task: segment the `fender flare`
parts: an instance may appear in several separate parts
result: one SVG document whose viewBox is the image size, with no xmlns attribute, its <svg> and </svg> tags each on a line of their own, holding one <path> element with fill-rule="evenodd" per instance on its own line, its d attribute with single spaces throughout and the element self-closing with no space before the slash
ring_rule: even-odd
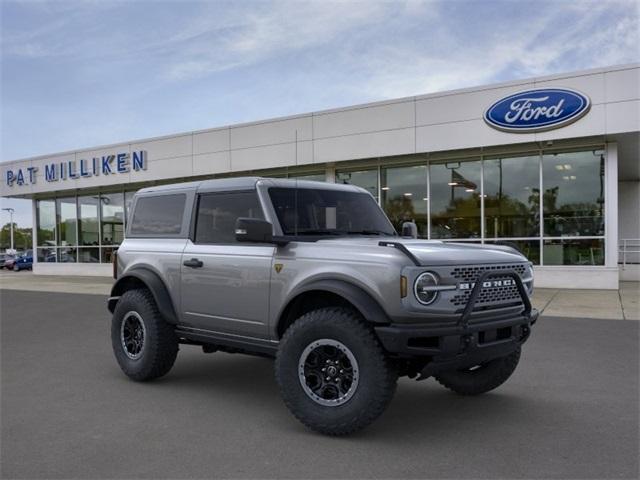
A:
<svg viewBox="0 0 640 480">
<path fill-rule="evenodd" d="M 143 283 L 146 288 L 151 292 L 153 296 L 159 311 L 165 321 L 171 324 L 177 324 L 178 320 L 175 309 L 168 290 L 166 286 L 158 274 L 146 268 L 134 268 L 118 279 L 113 286 L 111 291 L 111 295 L 108 302 L 109 311 L 113 313 L 120 296 L 127 290 L 126 285 L 133 279 Z"/>
<path fill-rule="evenodd" d="M 344 280 L 332 279 L 325 279 L 310 282 L 293 291 L 287 300 L 285 305 L 278 314 L 278 323 L 282 320 L 282 316 L 285 311 L 298 296 L 307 292 L 317 290 L 329 292 L 338 295 L 351 303 L 363 316 L 367 321 L 378 324 L 389 324 L 390 320 L 387 314 L 378 302 L 370 294 L 360 287 Z"/>
</svg>

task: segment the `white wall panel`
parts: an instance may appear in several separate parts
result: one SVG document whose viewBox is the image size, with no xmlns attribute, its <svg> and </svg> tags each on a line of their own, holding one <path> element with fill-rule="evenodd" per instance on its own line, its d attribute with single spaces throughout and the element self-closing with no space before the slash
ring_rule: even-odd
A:
<svg viewBox="0 0 640 480">
<path fill-rule="evenodd" d="M 231 151 L 231 171 L 235 172 L 269 168 L 282 167 L 294 164 L 295 158 L 295 143 L 283 144 L 259 147 L 236 150 Z"/>
<path fill-rule="evenodd" d="M 405 102 L 360 108 L 329 113 L 318 114 L 313 116 L 314 128 L 314 138 L 319 139 L 337 136 L 352 135 L 367 132 L 375 132 L 396 129 L 401 129 L 414 126 L 414 104 L 413 99 Z"/>
<path fill-rule="evenodd" d="M 485 110 L 498 100 L 509 95 L 526 89 L 533 88 L 533 83 L 495 89 L 472 92 L 461 95 L 450 95 L 424 98 L 416 101 L 416 125 L 421 126 L 455 122 L 482 118 Z"/>
<path fill-rule="evenodd" d="M 416 152 L 423 152 L 482 147 L 492 145 L 503 145 L 534 141 L 534 134 L 516 134 L 503 132 L 490 127 L 481 119 L 467 121 L 417 127 L 416 132 Z"/>
<path fill-rule="evenodd" d="M 588 136 L 601 135 L 605 130 L 605 104 L 593 105 L 588 113 L 583 117 L 573 123 L 561 128 L 538 133 L 535 134 L 538 141 L 543 141 L 567 138 Z"/>
<path fill-rule="evenodd" d="M 230 131 L 230 141 L 231 149 L 238 149 L 295 142 L 297 130 L 297 141 L 311 140 L 312 136 L 312 124 L 311 115 L 304 117 L 277 121 L 273 121 L 237 127 L 232 127 Z"/>
<path fill-rule="evenodd" d="M 202 153 L 217 152 L 229 150 L 229 128 L 222 129 L 199 133 L 195 133 L 193 136 L 193 153 L 197 155 Z"/>
<path fill-rule="evenodd" d="M 230 152 L 226 151 L 221 152 L 207 153 L 193 156 L 193 174 L 198 175 L 213 174 L 229 172 L 231 169 L 231 157 Z"/>
<path fill-rule="evenodd" d="M 136 151 L 143 150 L 147 151 L 148 161 L 153 161 L 165 158 L 175 157 L 179 157 L 192 154 L 192 134 L 178 136 L 131 144 L 131 151 Z"/>
<path fill-rule="evenodd" d="M 605 79 L 602 73 L 587 75 L 544 81 L 536 81 L 534 88 L 565 88 L 577 90 L 589 96 L 591 100 L 592 104 L 599 104 L 605 102 Z"/>
<path fill-rule="evenodd" d="M 392 130 L 379 132 L 322 139 L 315 141 L 314 163 L 319 163 L 353 159 L 415 153 L 414 128 L 409 128 L 401 130 Z"/>
<path fill-rule="evenodd" d="M 636 132 L 640 130 L 640 99 L 633 101 L 629 101 L 606 104 L 606 134 L 629 132 Z"/>
<path fill-rule="evenodd" d="M 633 69 L 614 71 L 605 73 L 606 101 L 613 102 L 640 99 L 640 68 L 633 68 Z"/>
<path fill-rule="evenodd" d="M 135 172 L 135 176 L 132 175 L 132 180 L 137 182 L 142 181 L 148 181 L 187 177 L 192 175 L 193 169 L 191 156 L 184 156 L 182 157 L 166 158 L 147 162 L 147 170 Z"/>
</svg>

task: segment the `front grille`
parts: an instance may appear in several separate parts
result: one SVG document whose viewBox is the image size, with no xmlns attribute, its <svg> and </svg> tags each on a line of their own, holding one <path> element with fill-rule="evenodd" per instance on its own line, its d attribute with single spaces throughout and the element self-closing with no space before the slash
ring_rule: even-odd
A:
<svg viewBox="0 0 640 480">
<path fill-rule="evenodd" d="M 478 296 L 475 304 L 476 308 L 495 306 L 497 307 L 519 302 L 521 299 L 516 285 L 510 285 L 508 286 L 494 286 L 482 288 Z M 461 282 L 474 283 L 481 274 L 487 271 L 511 270 L 515 272 L 522 278 L 526 271 L 526 265 L 522 264 L 502 264 L 498 265 L 484 265 L 464 267 L 456 267 L 450 272 L 450 276 Z M 455 295 L 449 300 L 453 305 L 459 307 L 465 307 L 471 294 L 471 288 Z M 491 277 L 491 281 L 507 279 L 511 277 Z"/>
</svg>

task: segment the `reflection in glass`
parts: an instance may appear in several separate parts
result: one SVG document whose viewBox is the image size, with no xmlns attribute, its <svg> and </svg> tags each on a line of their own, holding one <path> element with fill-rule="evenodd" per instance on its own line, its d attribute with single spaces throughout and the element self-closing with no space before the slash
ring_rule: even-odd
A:
<svg viewBox="0 0 640 480">
<path fill-rule="evenodd" d="M 485 234 L 486 238 L 513 237 L 526 237 L 539 236 L 540 198 L 539 169 L 539 156 L 529 156 L 529 157 L 489 159 L 484 161 L 484 192 Z"/>
<path fill-rule="evenodd" d="M 105 194 L 100 196 L 101 207 L 102 245 L 119 245 L 122 241 L 124 237 L 124 195 L 121 193 Z"/>
<path fill-rule="evenodd" d="M 604 155 L 600 152 L 586 151 L 543 155 L 543 182 L 544 236 L 595 236 L 604 235 Z"/>
<path fill-rule="evenodd" d="M 77 249 L 75 248 L 62 247 L 57 249 L 57 261 L 60 263 L 71 263 L 76 262 L 76 255 Z"/>
<path fill-rule="evenodd" d="M 468 161 L 466 162 L 454 162 L 442 164 L 432 164 L 430 168 L 431 216 L 431 238 L 480 238 L 480 161 Z"/>
<path fill-rule="evenodd" d="M 346 172 L 336 172 L 336 183 L 350 184 L 358 186 L 367 190 L 378 200 L 378 172 L 376 168 L 371 170 L 367 170 Z"/>
<path fill-rule="evenodd" d="M 98 263 L 100 260 L 99 252 L 99 248 L 95 247 L 85 248 L 78 248 L 78 262 L 83 263 Z"/>
<path fill-rule="evenodd" d="M 382 205 L 387 215 L 393 224 L 397 232 L 402 232 L 402 223 L 409 221 L 415 222 L 418 228 L 418 236 L 424 238 L 428 237 L 428 209 L 429 203 L 427 189 L 427 168 L 424 164 L 414 166 L 382 169 L 381 177 Z"/>
<path fill-rule="evenodd" d="M 79 211 L 79 232 L 80 240 L 79 245 L 99 245 L 99 240 L 98 203 L 98 196 L 86 196 L 82 197 L 78 197 Z"/>
<path fill-rule="evenodd" d="M 527 257 L 527 259 L 535 265 L 540 265 L 540 242 L 537 238 L 536 240 L 500 240 L 486 241 L 485 244 L 490 245 L 495 244 L 513 247 Z"/>
<path fill-rule="evenodd" d="M 293 174 L 289 175 L 288 178 L 293 179 L 316 181 L 324 182 L 326 181 L 326 177 L 325 173 L 321 172 L 318 173 L 308 174 L 293 175 L 295 174 Z"/>
<path fill-rule="evenodd" d="M 37 262 L 41 263 L 44 262 L 53 263 L 57 261 L 56 249 L 53 247 L 46 247 L 44 248 L 37 248 L 36 252 L 37 256 Z"/>
<path fill-rule="evenodd" d="M 124 193 L 125 197 L 125 222 L 127 225 L 131 218 L 132 209 L 132 205 L 135 192 L 133 191 L 128 191 Z"/>
<path fill-rule="evenodd" d="M 544 257 L 543 259 L 544 265 L 604 265 L 604 239 L 562 239 L 560 240 L 544 240 Z"/>
<path fill-rule="evenodd" d="M 104 263 L 111 263 L 113 259 L 113 254 L 115 253 L 113 252 L 117 250 L 117 247 L 105 247 L 101 248 L 101 262 Z"/>
<path fill-rule="evenodd" d="M 61 198 L 56 200 L 58 220 L 58 246 L 77 245 L 77 235 L 76 231 L 77 213 L 76 201 L 75 196 L 71 198 Z"/>
<path fill-rule="evenodd" d="M 55 201 L 51 200 L 38 200 L 36 206 L 37 241 L 37 245 L 43 246 L 48 245 L 55 245 L 56 241 L 55 236 L 56 219 L 55 206 Z"/>
</svg>

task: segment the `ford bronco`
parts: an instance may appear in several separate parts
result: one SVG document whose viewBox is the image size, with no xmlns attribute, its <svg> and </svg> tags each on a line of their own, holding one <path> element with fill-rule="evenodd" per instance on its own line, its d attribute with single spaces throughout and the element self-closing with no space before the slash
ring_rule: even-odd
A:
<svg viewBox="0 0 640 480">
<path fill-rule="evenodd" d="M 433 376 L 442 385 L 462 395 L 476 395 L 495 389 L 509 378 L 519 362 L 522 346 L 538 316 L 528 299 L 533 289 L 532 263 L 512 247 L 430 241 L 400 236 L 370 193 L 355 186 L 306 181 L 254 178 L 232 178 L 145 188 L 136 193 L 125 239 L 114 257 L 115 282 L 107 306 L 112 313 L 111 340 L 116 360 L 126 375 L 140 382 L 166 375 L 175 362 L 180 344 L 201 346 L 205 352 L 239 352 L 275 357 L 275 377 L 286 406 L 304 425 L 324 434 L 345 435 L 365 427 L 378 417 L 391 401 L 399 375 L 422 380 Z"/>
</svg>

